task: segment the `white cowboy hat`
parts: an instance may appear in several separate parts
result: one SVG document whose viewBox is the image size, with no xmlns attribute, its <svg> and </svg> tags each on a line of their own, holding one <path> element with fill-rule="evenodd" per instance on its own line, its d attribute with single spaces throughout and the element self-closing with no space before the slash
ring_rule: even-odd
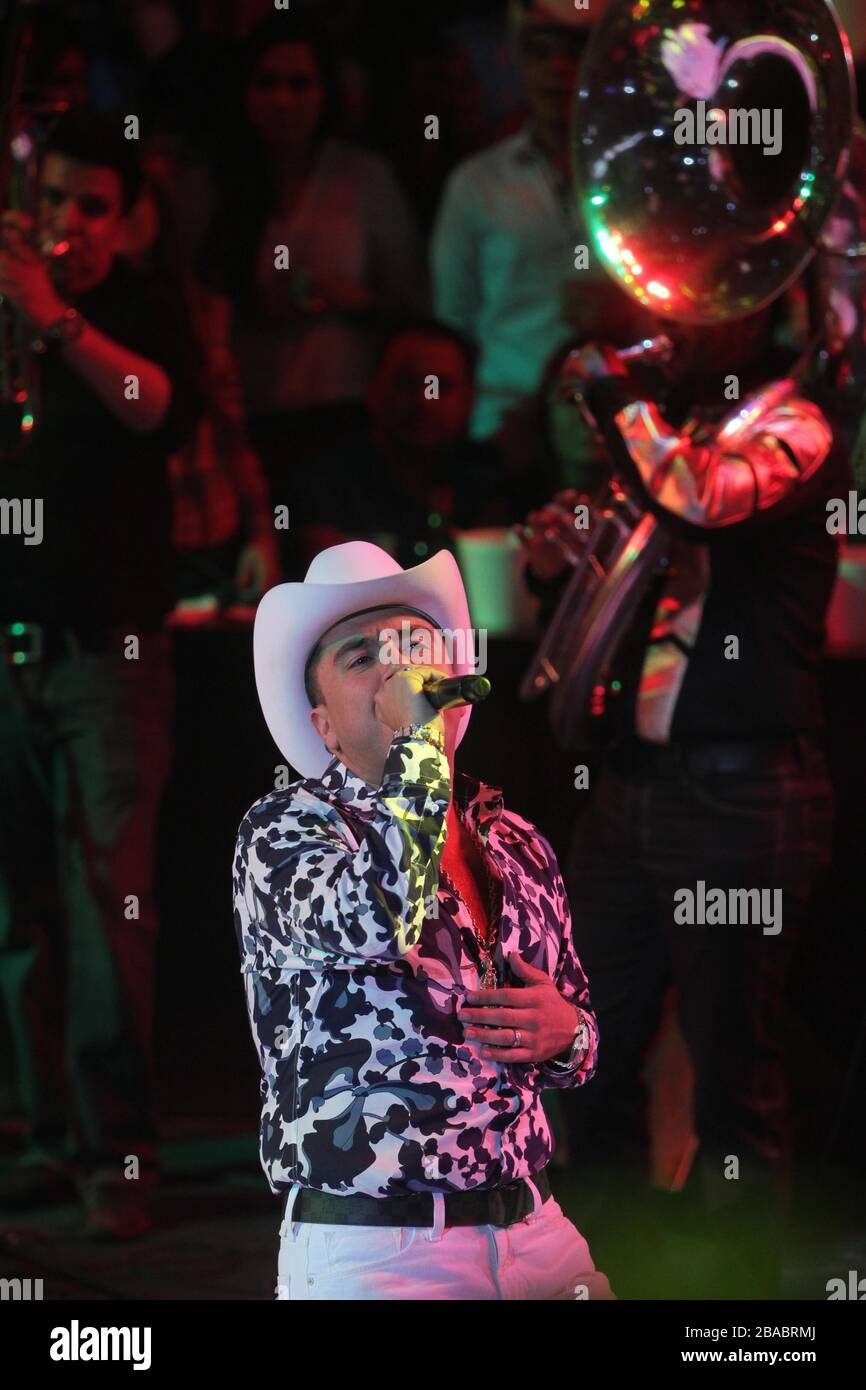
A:
<svg viewBox="0 0 866 1390">
<path fill-rule="evenodd" d="M 320 776 L 333 756 L 313 728 L 304 681 L 306 660 L 321 635 L 335 623 L 355 613 L 382 606 L 406 607 L 425 613 L 440 628 L 466 633 L 461 651 L 468 661 L 454 664 L 454 675 L 471 674 L 474 670 L 474 642 L 465 590 L 456 561 L 447 549 L 406 571 L 384 550 L 368 542 L 354 541 L 327 548 L 314 557 L 303 582 L 278 584 L 264 595 L 257 609 L 253 637 L 256 686 L 264 717 L 275 743 L 291 765 L 305 778 Z M 455 744 L 461 742 L 472 710 L 468 705 L 459 715 Z"/>
</svg>

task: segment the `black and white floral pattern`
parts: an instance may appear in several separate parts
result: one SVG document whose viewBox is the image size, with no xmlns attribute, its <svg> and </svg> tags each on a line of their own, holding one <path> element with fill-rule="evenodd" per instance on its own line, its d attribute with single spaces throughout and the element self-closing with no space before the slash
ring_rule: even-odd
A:
<svg viewBox="0 0 866 1390">
<path fill-rule="evenodd" d="M 464 1041 L 456 1007 L 466 992 L 479 988 L 479 953 L 466 904 L 438 880 L 450 790 L 448 761 L 422 737 L 398 736 L 392 742 L 381 787 L 371 788 L 335 758 L 319 780 L 302 780 L 259 799 L 240 823 L 234 863 L 234 915 L 251 1026 L 262 1068 L 261 1161 L 273 1192 L 282 1192 L 295 1181 L 329 1192 L 382 1195 L 492 1187 L 534 1174 L 548 1162 L 553 1143 L 539 1093 L 548 1087 L 577 1087 L 594 1076 L 599 1036 L 585 978 L 573 948 L 568 903 L 552 848 L 534 826 L 504 809 L 500 792 L 460 775 L 455 784 L 455 805 L 501 883 L 502 906 L 496 960 L 500 986 L 520 983 L 508 973 L 507 956 L 513 951 L 551 976 L 562 994 L 585 1012 L 592 1043 L 569 1070 L 484 1059 Z"/>
</svg>

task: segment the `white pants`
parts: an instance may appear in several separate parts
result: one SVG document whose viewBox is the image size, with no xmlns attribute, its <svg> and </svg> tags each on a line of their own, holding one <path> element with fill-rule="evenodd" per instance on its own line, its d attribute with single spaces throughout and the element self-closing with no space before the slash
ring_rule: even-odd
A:
<svg viewBox="0 0 866 1390">
<path fill-rule="evenodd" d="M 606 1277 L 595 1269 L 587 1243 L 551 1195 L 543 1205 L 535 1185 L 527 1178 L 534 1195 L 534 1212 L 506 1229 L 490 1225 L 444 1227 L 444 1195 L 435 1193 L 433 1227 L 359 1226 L 293 1221 L 292 1211 L 299 1184 L 291 1188 L 282 1225 L 276 1295 L 278 1300 L 556 1300 L 615 1299 Z"/>
</svg>

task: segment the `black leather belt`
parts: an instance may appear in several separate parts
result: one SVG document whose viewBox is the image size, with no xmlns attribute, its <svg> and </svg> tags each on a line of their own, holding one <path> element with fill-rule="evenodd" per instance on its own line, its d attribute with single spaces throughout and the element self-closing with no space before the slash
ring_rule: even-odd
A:
<svg viewBox="0 0 866 1390">
<path fill-rule="evenodd" d="M 414 1193 L 398 1196 L 376 1198 L 365 1194 L 334 1195 L 311 1188 L 300 1188 L 297 1193 L 292 1214 L 293 1221 L 334 1224 L 432 1227 L 434 1200 L 430 1193 Z M 444 1226 L 467 1226 L 488 1225 L 507 1227 L 523 1219 L 532 1212 L 534 1205 L 532 1190 L 523 1179 L 492 1189 L 480 1189 L 444 1193 Z M 552 1195 L 545 1169 L 531 1176 L 543 1203 Z M 284 1217 L 288 1198 L 287 1192 L 283 1206 Z"/>
<path fill-rule="evenodd" d="M 623 773 L 673 773 L 683 771 L 694 774 L 772 772 L 797 772 L 804 769 L 821 747 L 815 740 L 805 735 L 792 735 L 769 739 L 712 741 L 692 744 L 659 745 L 637 738 L 630 738 L 610 749 L 607 756 L 610 766 Z"/>
</svg>

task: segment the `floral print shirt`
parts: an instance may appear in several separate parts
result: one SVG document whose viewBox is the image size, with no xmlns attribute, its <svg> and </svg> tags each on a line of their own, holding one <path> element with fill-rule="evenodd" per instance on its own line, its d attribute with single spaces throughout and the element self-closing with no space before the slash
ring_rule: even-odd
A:
<svg viewBox="0 0 866 1390">
<path fill-rule="evenodd" d="M 599 1036 L 586 981 L 574 950 L 567 899 L 552 847 L 532 825 L 504 808 L 500 792 L 464 776 L 455 779 L 454 806 L 479 845 L 502 891 L 496 958 L 499 987 L 520 985 L 508 972 L 507 957 L 512 950 L 553 978 L 561 994 L 583 1012 L 591 1041 L 571 1065 L 498 1062 L 464 1043 L 457 1007 L 465 993 L 479 989 L 480 956 L 467 906 L 438 876 L 451 789 L 448 760 L 429 740 L 401 733 L 391 743 L 380 788 L 372 788 L 335 758 L 322 775 L 270 793 L 254 804 L 240 825 L 234 862 L 234 917 L 250 1022 L 262 1069 L 261 1162 L 274 1194 L 296 1182 L 331 1193 L 382 1196 L 496 1187 L 540 1171 L 551 1157 L 552 1137 L 540 1098 L 545 1087 L 578 1087 L 595 1074 Z"/>
</svg>

